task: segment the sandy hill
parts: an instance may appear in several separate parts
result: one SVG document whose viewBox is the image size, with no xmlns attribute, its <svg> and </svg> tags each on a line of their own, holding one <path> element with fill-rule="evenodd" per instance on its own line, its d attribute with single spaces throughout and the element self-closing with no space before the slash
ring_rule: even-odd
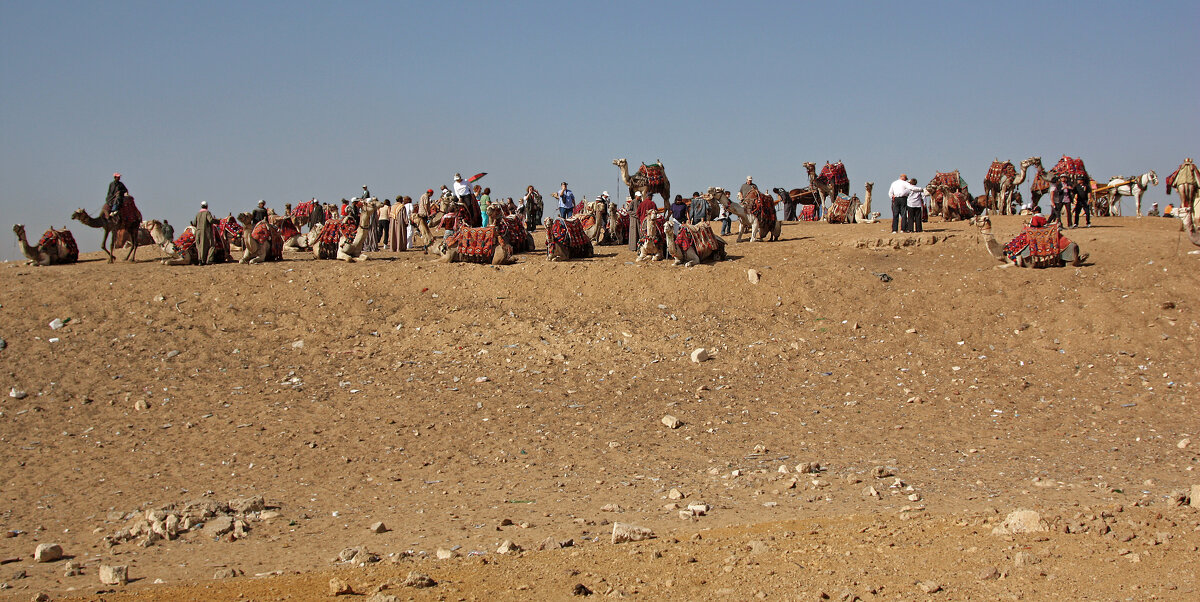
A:
<svg viewBox="0 0 1200 602">
<path fill-rule="evenodd" d="M 1054 599 L 1069 591 L 1081 598 L 1196 599 L 1200 509 L 1185 505 L 1199 476 L 1200 423 L 1196 411 L 1200 262 L 1172 219 L 1111 218 L 1069 233 L 1092 258 L 1083 268 L 998 269 L 966 223 L 935 224 L 923 235 L 893 237 L 880 225 L 787 224 L 780 243 L 731 243 L 729 261 L 689 269 L 634 263 L 625 248 L 605 247 L 591 260 L 552 264 L 536 253 L 506 267 L 432 263 L 419 253 L 378 254 L 366 263 L 315 262 L 305 256 L 261 266 L 166 267 L 153 262 L 105 264 L 94 253 L 72 266 L 0 265 L 0 367 L 3 488 L 0 595 L 137 599 L 328 599 L 330 577 L 345 579 L 356 592 L 422 599 L 563 599 L 576 590 L 651 598 L 884 599 Z M 1017 509 L 1039 512 L 1034 533 L 1004 534 L 1006 517 Z M 653 529 L 655 539 L 613 545 L 614 521 Z M 100 565 L 127 565 L 132 584 L 105 587 L 97 577 Z M 71 559 L 37 564 L 31 556 L 41 543 L 58 543 Z M 438 585 L 423 589 L 401 585 L 411 571 L 429 575 Z M 1017 218 L 996 219 L 998 238 L 1019 230 Z M 702 346 L 714 357 L 697 364 L 688 355 Z M 702 516 L 680 516 L 693 503 L 708 507 Z M 505 539 L 526 551 L 496 554 Z"/>
</svg>

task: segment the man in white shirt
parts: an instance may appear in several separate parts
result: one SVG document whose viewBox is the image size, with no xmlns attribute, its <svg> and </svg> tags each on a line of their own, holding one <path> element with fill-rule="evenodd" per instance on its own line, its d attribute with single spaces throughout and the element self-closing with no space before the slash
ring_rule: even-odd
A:
<svg viewBox="0 0 1200 602">
<path fill-rule="evenodd" d="M 901 174 L 899 178 L 890 185 L 889 190 L 889 194 L 893 216 L 891 232 L 894 234 L 899 232 L 901 228 L 906 232 L 909 228 L 907 222 L 907 203 L 908 195 L 915 190 L 921 190 L 908 182 L 907 174 Z"/>
<path fill-rule="evenodd" d="M 927 195 L 924 189 L 916 187 L 916 178 L 911 178 L 907 181 L 914 186 L 914 190 L 910 192 L 907 198 L 907 222 L 906 231 L 913 232 L 923 232 L 923 226 L 922 226 L 925 201 Z"/>
<path fill-rule="evenodd" d="M 464 182 L 460 174 L 454 174 L 453 193 L 457 201 L 462 207 L 462 216 L 467 223 L 463 225 L 474 227 L 479 227 L 482 223 L 482 215 L 479 210 L 479 207 L 470 188 L 466 182 Z"/>
</svg>

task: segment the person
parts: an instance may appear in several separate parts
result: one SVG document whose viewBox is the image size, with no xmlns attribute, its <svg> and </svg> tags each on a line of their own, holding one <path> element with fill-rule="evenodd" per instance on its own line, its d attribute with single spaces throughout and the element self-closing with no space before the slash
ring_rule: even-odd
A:
<svg viewBox="0 0 1200 602">
<path fill-rule="evenodd" d="M 889 196 L 891 200 L 892 218 L 892 224 L 891 231 L 894 235 L 900 231 L 909 231 L 908 221 L 907 202 L 908 196 L 916 187 L 909 183 L 907 175 L 902 173 L 899 178 L 892 183 L 889 188 Z"/>
<path fill-rule="evenodd" d="M 603 191 L 597 199 L 602 205 L 601 211 L 598 213 L 597 218 L 599 222 L 601 232 L 605 232 L 609 231 L 609 220 L 615 218 L 616 212 L 615 204 L 611 202 L 608 191 Z"/>
<path fill-rule="evenodd" d="M 1156 217 L 1160 216 L 1157 203 L 1152 203 L 1151 208 L 1147 213 L 1147 217 Z"/>
<path fill-rule="evenodd" d="M 684 202 L 681 195 L 676 195 L 670 207 L 671 216 L 674 221 L 681 223 L 686 223 L 688 207 Z"/>
<path fill-rule="evenodd" d="M 390 231 L 390 225 L 392 209 L 392 199 L 384 199 L 384 205 L 377 211 L 377 227 L 376 234 L 377 244 L 382 248 L 387 248 Z M 398 203 L 401 197 L 397 197 Z"/>
<path fill-rule="evenodd" d="M 480 209 L 468 184 L 464 182 L 461 174 L 455 172 L 453 180 L 453 194 L 459 204 L 465 209 L 460 217 L 465 221 L 467 226 L 476 227 L 480 227 L 482 223 L 482 217 L 479 210 Z"/>
<path fill-rule="evenodd" d="M 1069 211 L 1071 200 L 1071 192 L 1070 187 L 1066 182 L 1064 178 L 1056 175 L 1051 178 L 1052 184 L 1050 190 L 1052 209 L 1048 221 L 1057 222 L 1061 228 L 1064 215 L 1066 215 L 1067 225 L 1071 225 L 1071 216 Z"/>
<path fill-rule="evenodd" d="M 514 207 L 514 214 L 528 229 L 528 222 L 527 218 L 528 216 L 526 206 L 526 196 L 517 197 Z"/>
<path fill-rule="evenodd" d="M 429 189 L 423 194 L 419 198 L 415 215 L 411 218 L 416 226 L 417 231 L 420 235 L 422 240 L 423 252 L 427 254 L 429 245 L 434 241 L 429 225 L 429 220 L 433 218 L 438 211 L 430 205 L 433 203 L 433 190 Z"/>
<path fill-rule="evenodd" d="M 754 184 L 752 176 L 746 176 L 746 182 L 739 188 L 739 201 L 744 202 L 748 197 L 752 190 L 757 190 L 757 186 Z"/>
<path fill-rule="evenodd" d="M 526 193 L 522 198 L 526 211 L 526 222 L 528 231 L 533 232 L 542 219 L 543 207 L 542 196 L 531 184 L 527 188 Z"/>
<path fill-rule="evenodd" d="M 721 227 L 720 236 L 726 236 L 731 234 L 731 217 L 726 204 L 719 204 L 719 210 L 717 218 L 721 223 Z"/>
<path fill-rule="evenodd" d="M 265 205 L 265 200 L 259 200 L 251 215 L 251 223 L 256 224 L 268 218 L 268 212 Z"/>
<path fill-rule="evenodd" d="M 349 203 L 348 199 L 341 199 L 341 205 L 339 211 L 340 214 L 343 218 L 349 214 L 349 207 L 348 203 Z"/>
<path fill-rule="evenodd" d="M 362 193 L 359 199 L 365 200 L 372 197 L 367 185 L 362 185 Z"/>
<path fill-rule="evenodd" d="M 914 190 L 910 192 L 907 198 L 907 232 L 923 232 L 923 214 L 925 202 L 925 190 L 916 186 L 917 182 L 915 178 L 911 178 L 907 181 L 913 186 Z"/>
<path fill-rule="evenodd" d="M 194 227 L 195 249 L 199 265 L 207 265 L 215 260 L 215 246 L 216 242 L 213 237 L 213 227 L 215 220 L 209 211 L 207 202 L 202 202 L 199 211 L 190 224 Z"/>
<path fill-rule="evenodd" d="M 121 203 L 124 199 L 128 192 L 127 188 L 121 180 L 121 174 L 117 172 L 113 174 L 113 180 L 109 185 L 105 203 L 105 212 L 107 215 L 116 216 L 120 208 Z"/>
<path fill-rule="evenodd" d="M 709 208 L 709 204 L 698 192 L 693 192 L 689 211 L 690 223 L 694 225 L 706 221 Z"/>
<path fill-rule="evenodd" d="M 387 216 L 388 232 L 385 237 L 387 249 L 394 252 L 408 250 L 408 238 L 405 233 L 409 225 L 406 197 L 396 196 L 395 204 L 387 207 L 388 212 Z"/>
<path fill-rule="evenodd" d="M 638 207 L 635 203 L 635 197 L 627 197 L 626 208 L 629 214 L 627 234 L 627 242 L 629 250 L 637 252 L 637 241 L 641 226 L 637 217 Z M 642 193 L 638 192 L 636 197 L 640 199 Z"/>
<path fill-rule="evenodd" d="M 1074 188 L 1075 199 L 1073 215 L 1074 228 L 1080 227 L 1079 221 L 1080 213 L 1082 210 L 1086 217 L 1086 227 L 1091 227 L 1091 204 L 1089 201 L 1089 196 L 1082 186 Z"/>
<path fill-rule="evenodd" d="M 559 214 L 562 219 L 567 219 L 572 215 L 575 205 L 575 198 L 573 192 L 568 189 L 568 183 L 564 181 L 561 184 L 561 190 L 551 195 L 558 200 Z"/>
<path fill-rule="evenodd" d="M 173 227 L 169 223 L 165 218 L 162 222 L 162 230 L 163 234 L 167 241 L 173 241 L 175 240 Z"/>
<path fill-rule="evenodd" d="M 1168 204 L 1164 211 L 1162 215 L 1164 217 L 1175 217 L 1173 204 Z"/>
<path fill-rule="evenodd" d="M 478 201 L 479 209 L 482 216 L 481 224 L 486 227 L 489 223 L 488 210 L 491 204 L 490 187 L 483 189 Z"/>
</svg>

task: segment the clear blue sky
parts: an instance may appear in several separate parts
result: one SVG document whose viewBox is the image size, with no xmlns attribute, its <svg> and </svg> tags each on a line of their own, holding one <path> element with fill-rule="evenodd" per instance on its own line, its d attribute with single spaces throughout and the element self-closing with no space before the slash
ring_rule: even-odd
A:
<svg viewBox="0 0 1200 602">
<path fill-rule="evenodd" d="M 1096 178 L 1156 169 L 1162 179 L 1187 156 L 1200 156 L 1200 2 L 944 3 L 854 2 L 73 2 L 0 0 L 0 210 L 6 224 L 25 222 L 34 236 L 50 224 L 62 226 L 75 207 L 100 208 L 112 171 L 121 171 L 145 216 L 186 223 L 203 199 L 219 214 L 248 210 L 261 197 L 275 207 L 314 196 L 329 201 L 357 194 L 364 183 L 378 196 L 411 195 L 449 181 L 454 172 L 485 172 L 494 196 L 515 196 L 530 182 L 547 194 L 567 179 L 578 196 L 621 192 L 612 159 L 627 156 L 632 164 L 662 158 L 675 192 L 686 193 L 712 185 L 735 187 L 749 174 L 766 186 L 806 186 L 801 162 L 844 159 L 855 190 L 869 179 L 884 187 L 903 170 L 924 182 L 936 171 L 959 169 L 976 191 L 992 158 L 1082 156 Z M 97 248 L 98 231 L 72 224 L 86 251 Z M 19 256 L 9 237 L 0 257 Z M 1161 186 L 1149 198 L 1165 202 Z"/>
</svg>

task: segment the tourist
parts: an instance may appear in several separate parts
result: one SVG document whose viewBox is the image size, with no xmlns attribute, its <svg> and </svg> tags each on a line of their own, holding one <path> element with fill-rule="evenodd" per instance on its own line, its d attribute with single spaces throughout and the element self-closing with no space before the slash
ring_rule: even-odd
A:
<svg viewBox="0 0 1200 602">
<path fill-rule="evenodd" d="M 423 253 L 428 253 L 428 248 L 434 239 L 429 226 L 429 220 L 433 218 L 437 212 L 431 205 L 434 201 L 432 200 L 433 190 L 429 188 L 425 193 L 421 195 L 418 201 L 415 220 L 418 232 L 422 240 Z"/>
<path fill-rule="evenodd" d="M 740 188 L 739 193 L 739 201 L 745 202 L 752 190 L 757 190 L 757 186 L 754 184 L 752 176 L 747 176 L 746 181 Z"/>
<path fill-rule="evenodd" d="M 173 227 L 169 223 L 165 218 L 162 222 L 162 232 L 167 241 L 173 241 L 175 240 Z"/>
<path fill-rule="evenodd" d="M 551 195 L 558 200 L 559 214 L 562 219 L 567 219 L 572 215 L 575 205 L 575 198 L 573 192 L 568 189 L 568 184 L 565 181 L 561 183 L 561 190 Z"/>
<path fill-rule="evenodd" d="M 390 234 L 390 228 L 392 208 L 392 199 L 385 199 L 382 206 L 379 208 L 377 221 L 376 236 L 377 244 L 382 248 L 389 247 L 388 242 Z M 396 197 L 398 203 L 401 197 Z"/>
<path fill-rule="evenodd" d="M 1162 217 L 1175 217 L 1174 205 L 1169 203 L 1163 212 Z"/>
<path fill-rule="evenodd" d="M 365 201 L 367 199 L 371 197 L 371 195 L 367 185 L 362 185 L 362 193 L 359 198 Z"/>
<path fill-rule="evenodd" d="M 687 213 L 688 207 L 684 202 L 681 195 L 676 195 L 674 201 L 671 203 L 670 208 L 671 216 L 673 220 L 682 224 L 687 222 Z"/>
<path fill-rule="evenodd" d="M 491 204 L 490 187 L 482 189 L 482 193 L 478 198 L 478 203 L 482 218 L 481 224 L 486 227 L 489 223 L 488 210 Z"/>
<path fill-rule="evenodd" d="M 342 217 L 346 217 L 349 213 L 349 203 L 348 199 L 343 198 L 341 201 L 341 205 L 339 211 L 339 212 Z"/>
<path fill-rule="evenodd" d="M 923 214 L 925 202 L 925 190 L 916 186 L 917 180 L 911 177 L 908 181 L 913 187 L 907 198 L 907 232 L 923 232 Z"/>
<path fill-rule="evenodd" d="M 109 185 L 106 197 L 104 213 L 115 218 L 118 214 L 121 204 L 128 192 L 127 188 L 121 180 L 121 173 L 113 173 L 113 180 Z"/>
<path fill-rule="evenodd" d="M 694 225 L 706 221 L 709 208 L 708 202 L 697 192 L 693 192 L 689 211 L 690 223 Z"/>
<path fill-rule="evenodd" d="M 464 226 L 480 227 L 482 223 L 482 218 L 479 212 L 479 207 L 475 200 L 474 196 L 470 189 L 464 181 L 459 173 L 455 173 L 453 181 L 453 194 L 459 204 L 466 210 L 459 214 L 459 221 L 465 221 Z"/>
<path fill-rule="evenodd" d="M 1150 210 L 1147 213 L 1147 217 L 1156 217 L 1160 216 L 1157 203 L 1152 203 Z"/>
<path fill-rule="evenodd" d="M 526 222 L 528 231 L 533 232 L 542 219 L 543 207 L 542 196 L 531 184 L 527 188 L 526 193 L 522 198 L 526 213 Z"/>
<path fill-rule="evenodd" d="M 207 202 L 202 202 L 199 211 L 190 224 L 194 227 L 195 249 L 199 265 L 206 265 L 213 262 L 215 258 L 215 246 L 216 242 L 213 238 L 213 228 L 215 220 L 208 208 Z"/>
<path fill-rule="evenodd" d="M 1073 224 L 1071 227 L 1076 228 L 1080 227 L 1079 220 L 1081 210 L 1085 213 L 1086 219 L 1086 227 L 1090 228 L 1091 212 L 1091 205 L 1089 200 L 1089 196 L 1081 187 L 1074 190 L 1075 195 L 1075 199 L 1073 215 Z"/>
<path fill-rule="evenodd" d="M 1071 201 L 1071 191 L 1070 186 L 1066 183 L 1065 178 L 1056 175 L 1051 178 L 1052 184 L 1049 193 L 1051 197 L 1052 209 L 1048 221 L 1058 223 L 1060 227 L 1063 227 L 1062 219 L 1065 213 L 1068 227 L 1072 224 L 1069 209 Z"/>
<path fill-rule="evenodd" d="M 895 234 L 902 230 L 909 231 L 907 212 L 907 202 L 908 196 L 912 191 L 916 187 L 909 183 L 907 174 L 901 174 L 899 178 L 890 185 L 889 190 L 889 196 L 891 200 L 892 218 L 892 223 L 891 232 Z"/>
<path fill-rule="evenodd" d="M 639 206 L 635 204 L 635 199 L 632 197 L 627 197 L 626 206 L 629 216 L 627 233 L 628 237 L 627 243 L 630 250 L 636 252 L 637 248 L 638 238 L 641 226 L 640 221 L 637 219 Z M 636 195 L 639 200 L 641 196 L 640 191 Z"/>
<path fill-rule="evenodd" d="M 720 233 L 723 237 L 731 234 L 731 217 L 726 204 L 719 204 L 719 210 L 717 219 L 722 223 Z"/>
</svg>

